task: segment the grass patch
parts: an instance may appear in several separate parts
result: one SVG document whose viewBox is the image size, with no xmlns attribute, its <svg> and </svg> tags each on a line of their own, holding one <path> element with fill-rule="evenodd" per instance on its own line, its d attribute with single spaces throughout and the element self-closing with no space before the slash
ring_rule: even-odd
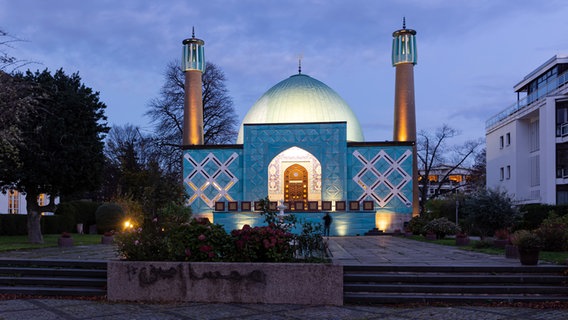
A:
<svg viewBox="0 0 568 320">
<path fill-rule="evenodd" d="M 504 255 L 504 249 L 495 247 L 483 248 L 475 248 L 475 243 L 478 241 L 472 240 L 469 245 L 465 246 L 461 246 L 457 247 L 455 244 L 455 239 L 451 238 L 436 240 L 426 240 L 425 237 L 418 235 L 414 235 L 406 238 L 416 241 L 427 242 L 440 245 L 453 246 L 463 250 L 478 252 L 489 254 L 498 255 Z M 568 252 L 559 252 L 541 251 L 539 257 L 540 260 L 546 261 L 551 263 L 560 264 L 565 264 L 568 259 Z"/>
<path fill-rule="evenodd" d="M 43 235 L 44 240 L 44 244 L 35 244 L 29 243 L 26 236 L 0 236 L 0 252 L 15 250 L 28 249 L 33 249 L 51 247 L 57 247 L 57 241 L 60 236 L 59 234 L 49 234 L 47 235 Z M 101 235 L 85 234 L 71 234 L 74 241 L 74 245 L 84 245 L 101 244 Z"/>
</svg>

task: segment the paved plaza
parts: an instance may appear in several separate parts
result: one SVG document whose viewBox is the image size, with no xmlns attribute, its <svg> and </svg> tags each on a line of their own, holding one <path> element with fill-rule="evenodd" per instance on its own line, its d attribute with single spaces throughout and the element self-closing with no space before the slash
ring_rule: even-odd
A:
<svg viewBox="0 0 568 320">
<path fill-rule="evenodd" d="M 24 320 L 55 319 L 251 319 L 419 319 L 458 319 L 462 320 L 475 319 L 512 319 L 523 320 L 550 319 L 568 319 L 568 309 L 549 308 L 543 309 L 503 306 L 476 306 L 462 305 L 446 307 L 422 305 L 400 306 L 380 306 L 346 305 L 341 307 L 321 306 L 246 304 L 221 304 L 187 303 L 154 304 L 136 303 L 112 303 L 102 300 L 58 299 L 32 299 L 0 300 L 0 320 L 20 319 Z M 464 251 L 454 247 L 443 246 L 396 237 L 384 236 L 375 237 L 329 237 L 329 247 L 333 256 L 334 263 L 345 265 L 360 264 L 388 264 L 405 265 L 409 264 L 434 265 L 519 265 L 518 261 L 500 256 Z M 68 248 L 52 248 L 6 252 L 0 253 L 0 258 L 90 260 L 105 260 L 118 258 L 112 245 L 93 245 Z"/>
</svg>

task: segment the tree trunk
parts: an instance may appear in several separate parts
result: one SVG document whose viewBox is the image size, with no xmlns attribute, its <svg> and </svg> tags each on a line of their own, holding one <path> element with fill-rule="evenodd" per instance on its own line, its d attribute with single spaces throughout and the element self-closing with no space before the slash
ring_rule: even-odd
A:
<svg viewBox="0 0 568 320">
<path fill-rule="evenodd" d="M 43 243 L 43 237 L 41 231 L 41 223 L 40 225 L 41 213 L 40 208 L 37 202 L 38 195 L 29 192 L 26 194 L 26 198 L 27 206 L 26 204 L 27 212 L 27 223 L 28 241 L 31 243 Z"/>
</svg>

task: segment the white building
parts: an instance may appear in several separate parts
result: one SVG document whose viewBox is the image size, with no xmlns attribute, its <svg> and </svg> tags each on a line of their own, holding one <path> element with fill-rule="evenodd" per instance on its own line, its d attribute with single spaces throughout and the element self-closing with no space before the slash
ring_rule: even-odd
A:
<svg viewBox="0 0 568 320">
<path fill-rule="evenodd" d="M 26 194 L 19 192 L 15 190 L 9 190 L 5 193 L 0 193 L 0 214 L 27 214 L 27 207 Z M 45 205 L 49 203 L 49 197 L 45 194 L 41 194 L 38 199 L 38 205 Z M 54 203 L 59 204 L 59 198 L 56 198 Z M 44 214 L 53 214 L 51 213 L 41 213 Z"/>
<path fill-rule="evenodd" d="M 500 188 L 509 193 L 517 203 L 568 204 L 568 56 L 556 55 L 527 75 L 513 88 L 517 94 L 517 102 L 493 117 L 486 122 L 486 161 L 487 188 Z"/>
</svg>

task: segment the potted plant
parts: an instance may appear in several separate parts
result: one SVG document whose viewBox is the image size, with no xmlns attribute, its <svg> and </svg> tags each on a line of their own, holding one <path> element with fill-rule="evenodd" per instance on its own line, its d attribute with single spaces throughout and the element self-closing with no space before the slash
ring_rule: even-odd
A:
<svg viewBox="0 0 568 320">
<path fill-rule="evenodd" d="M 456 246 L 464 246 L 469 245 L 470 241 L 469 237 L 468 237 L 467 233 L 463 232 L 458 232 L 455 237 L 456 242 Z"/>
<path fill-rule="evenodd" d="M 101 243 L 104 244 L 112 244 L 114 241 L 114 231 L 106 231 L 101 238 Z"/>
<path fill-rule="evenodd" d="M 58 239 L 58 246 L 61 247 L 68 247 L 73 246 L 73 238 L 72 238 L 70 233 L 64 231 Z"/>
<path fill-rule="evenodd" d="M 460 231 L 458 226 L 454 223 L 448 220 L 448 219 L 444 217 L 442 218 L 438 218 L 431 221 L 425 225 L 423 230 L 427 233 L 427 240 L 429 232 L 435 234 L 435 239 L 444 239 L 446 235 L 453 235 Z"/>
<path fill-rule="evenodd" d="M 518 247 L 519 257 L 521 264 L 526 265 L 534 265 L 538 264 L 539 253 L 543 246 L 542 240 L 535 234 L 527 230 L 519 230 L 514 233 L 512 238 L 513 244 Z"/>
<path fill-rule="evenodd" d="M 494 232 L 494 236 L 493 243 L 495 247 L 501 248 L 505 248 L 505 247 L 509 241 L 509 233 L 507 229 L 499 229 Z"/>
</svg>

